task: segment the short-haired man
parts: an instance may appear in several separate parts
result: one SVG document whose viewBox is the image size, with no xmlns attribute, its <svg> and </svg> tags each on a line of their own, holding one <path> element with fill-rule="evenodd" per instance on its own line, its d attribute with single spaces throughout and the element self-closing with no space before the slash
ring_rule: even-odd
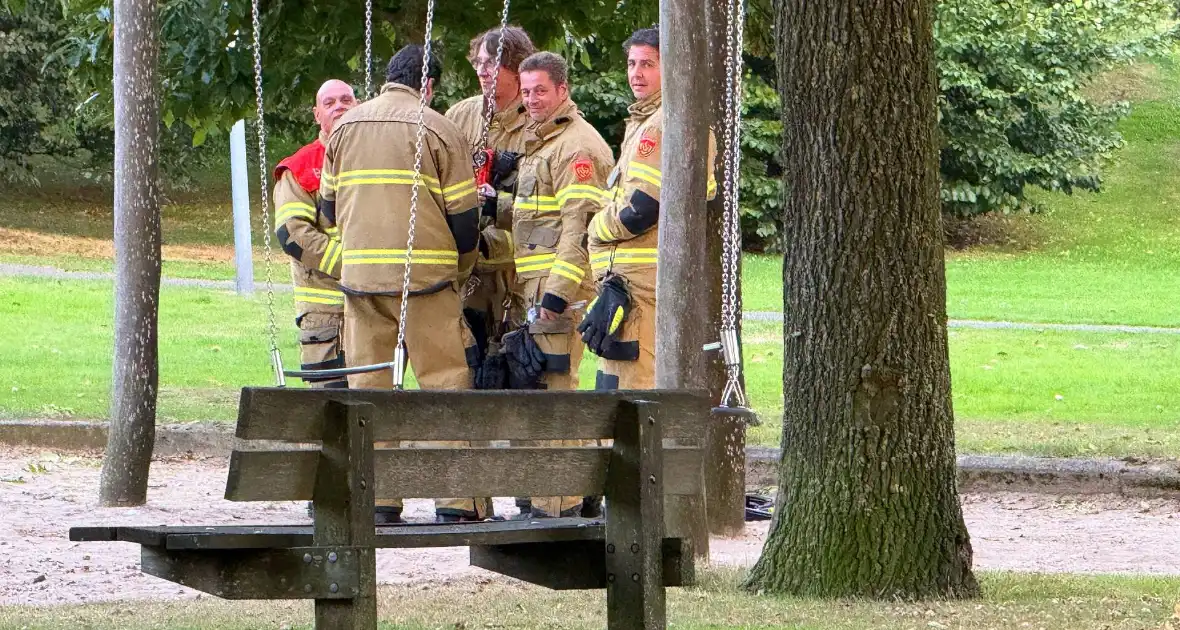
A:
<svg viewBox="0 0 1180 630">
<path fill-rule="evenodd" d="M 623 46 L 627 56 L 628 82 L 637 101 L 629 108 L 631 114 L 617 164 L 609 177 L 610 201 L 593 219 L 588 229 L 591 264 L 599 285 L 597 297 L 580 328 L 589 349 L 600 357 L 595 389 L 652 389 L 655 381 L 656 268 L 658 257 L 658 223 L 660 211 L 662 122 L 661 71 L 658 27 L 636 30 Z M 714 140 L 710 131 L 708 157 L 708 198 L 715 194 L 716 185 L 713 178 Z"/>
<path fill-rule="evenodd" d="M 357 103 L 352 86 L 342 81 L 333 79 L 325 82 L 318 90 L 312 112 L 320 130 L 317 138 L 280 162 L 274 170 L 275 233 L 279 244 L 290 258 L 296 313 L 295 323 L 299 331 L 301 370 L 335 369 L 345 367 L 342 341 L 344 296 L 338 285 L 342 248 L 335 228 L 330 226 L 318 209 L 320 178 L 326 143 L 336 121 Z M 340 377 L 303 379 L 310 388 L 346 388 L 347 381 Z"/>
<path fill-rule="evenodd" d="M 523 347 L 532 346 L 531 356 L 543 355 L 538 385 L 549 390 L 576 390 L 582 347 L 576 328 L 580 318 L 578 308 L 592 294 L 585 238 L 589 218 L 602 207 L 606 176 L 613 160 L 610 148 L 597 131 L 585 121 L 570 97 L 566 61 L 554 53 L 540 52 L 529 57 L 520 64 L 521 91 L 530 122 L 512 205 L 512 227 L 515 243 L 516 284 L 513 292 L 525 310 L 513 312 L 513 324 L 520 328 L 504 337 L 504 349 L 511 365 Z M 581 515 L 583 497 L 533 497 L 531 511 L 532 518 Z M 582 440 L 559 442 L 568 445 L 584 445 Z"/>
<path fill-rule="evenodd" d="M 497 26 L 471 39 L 468 58 L 476 72 L 482 93 L 462 100 L 444 114 L 463 131 L 474 157 L 485 159 L 484 150 L 493 149 L 489 170 L 489 184 L 507 198 L 515 180 L 516 162 L 524 150 L 525 128 L 529 120 L 520 97 L 519 64 L 536 50 L 527 33 L 521 28 L 508 26 L 502 30 Z M 480 253 L 463 301 L 464 311 L 483 354 L 487 351 L 488 343 L 499 339 L 514 281 L 511 234 L 486 218 L 480 236 Z M 492 116 L 487 130 L 486 147 L 482 145 L 486 118 L 490 109 Z M 502 40 L 501 62 L 497 69 L 496 58 Z"/>
<path fill-rule="evenodd" d="M 422 93 L 429 102 L 441 76 L 441 63 L 432 56 L 423 84 L 423 46 L 407 46 L 395 54 L 388 65 L 386 82 L 377 97 L 352 109 L 339 120 L 327 145 L 321 189 L 324 214 L 339 226 L 343 244 L 341 287 L 345 294 L 345 338 L 347 363 L 352 366 L 390 361 L 395 355 L 399 327 L 404 326 L 406 352 L 419 384 L 425 389 L 454 390 L 471 388 L 474 342 L 462 316 L 458 288 L 470 273 L 476 258 L 479 208 L 467 144 L 459 130 L 441 115 L 426 107 L 412 255 L 407 257 L 420 99 Z M 472 499 L 438 499 L 434 504 L 440 521 L 471 520 L 483 516 Z M 348 376 L 350 388 L 392 388 L 390 370 Z M 378 511 L 392 521 L 400 520 L 401 500 L 377 497 Z M 402 295 L 405 264 L 409 263 L 412 273 L 408 296 Z M 401 300 L 408 299 L 406 322 L 399 321 Z"/>
</svg>

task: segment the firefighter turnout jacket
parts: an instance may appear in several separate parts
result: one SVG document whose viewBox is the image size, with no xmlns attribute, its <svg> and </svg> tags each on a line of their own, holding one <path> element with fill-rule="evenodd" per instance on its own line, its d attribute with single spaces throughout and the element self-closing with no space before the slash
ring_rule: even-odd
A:
<svg viewBox="0 0 1180 630">
<path fill-rule="evenodd" d="M 512 210 L 512 222 L 515 245 L 515 268 L 519 284 L 532 279 L 542 279 L 538 306 L 562 314 L 569 304 L 587 297 L 592 289 L 586 245 L 586 229 L 591 217 L 603 207 L 606 177 L 613 160 L 611 150 L 599 133 L 583 118 L 572 101 L 567 101 L 547 120 L 530 126 L 525 149 L 526 156 L 520 164 Z"/>
<path fill-rule="evenodd" d="M 319 138 L 280 162 L 274 169 L 275 183 L 273 197 L 275 212 L 275 234 L 279 244 L 291 259 L 291 272 L 297 315 L 301 317 L 308 313 L 339 313 L 343 312 L 344 296 L 338 284 L 340 273 L 343 248 L 336 229 L 319 210 L 317 202 L 325 149 L 326 134 L 321 133 Z"/>
<path fill-rule="evenodd" d="M 326 147 L 321 187 L 322 213 L 330 223 L 339 227 L 344 246 L 340 273 L 342 290 L 357 295 L 401 295 L 407 253 L 411 200 L 415 187 L 414 173 L 420 93 L 402 84 L 386 83 L 377 97 L 348 111 L 339 120 Z M 476 259 L 479 211 L 471 159 L 462 132 L 440 114 L 426 107 L 414 232 L 416 237 L 409 258 L 411 266 L 410 295 L 433 293 L 462 283 L 470 275 Z"/>
</svg>

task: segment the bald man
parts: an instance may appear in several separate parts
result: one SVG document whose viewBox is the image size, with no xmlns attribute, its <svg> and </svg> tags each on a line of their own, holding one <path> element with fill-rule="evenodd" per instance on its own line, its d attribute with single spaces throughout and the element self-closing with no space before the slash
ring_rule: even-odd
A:
<svg viewBox="0 0 1180 630">
<path fill-rule="evenodd" d="M 342 341 L 344 296 L 338 284 L 343 248 L 335 227 L 330 227 L 320 212 L 318 194 L 326 144 L 337 119 L 357 104 L 352 86 L 334 78 L 324 83 L 318 91 L 312 112 L 319 129 L 318 138 L 279 163 L 274 170 L 275 234 L 280 245 L 290 258 L 296 310 L 295 323 L 299 330 L 302 369 L 309 370 L 340 368 L 345 366 Z M 304 378 L 310 388 L 347 388 L 346 378 Z"/>
</svg>

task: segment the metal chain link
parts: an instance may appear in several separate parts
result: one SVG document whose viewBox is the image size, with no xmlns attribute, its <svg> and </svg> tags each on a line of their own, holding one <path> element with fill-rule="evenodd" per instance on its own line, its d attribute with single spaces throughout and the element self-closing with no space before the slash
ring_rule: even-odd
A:
<svg viewBox="0 0 1180 630">
<path fill-rule="evenodd" d="M 366 99 L 370 99 L 373 97 L 372 84 L 372 0 L 365 0 L 365 53 L 364 58 L 365 70 L 364 74 L 365 80 L 364 94 Z"/>
<path fill-rule="evenodd" d="M 421 171 L 423 158 L 423 146 L 425 133 L 424 114 L 427 104 L 427 82 L 429 78 L 429 64 L 431 56 L 431 38 L 434 15 L 434 0 L 427 0 L 424 52 L 421 75 L 419 107 L 416 134 L 414 174 L 412 187 L 402 290 L 401 294 L 396 351 L 396 364 L 394 382 L 396 388 L 401 389 L 403 385 L 406 353 L 404 345 L 411 278 L 412 255 L 416 231 L 416 218 L 419 190 L 422 185 Z"/>
<path fill-rule="evenodd" d="M 723 353 L 726 358 L 727 383 L 722 395 L 722 405 L 728 406 L 732 397 L 740 407 L 746 405 L 746 398 L 740 384 L 741 372 L 740 355 L 736 331 L 737 311 L 738 270 L 741 247 L 739 191 L 741 118 L 742 114 L 742 54 L 744 47 L 744 11 L 740 0 L 729 0 L 727 8 L 726 61 L 726 100 L 725 107 L 723 199 L 722 251 L 722 323 L 721 330 Z"/>
<path fill-rule="evenodd" d="M 479 148 L 481 152 L 489 147 L 490 126 L 497 108 L 496 95 L 499 71 L 501 66 L 506 30 L 508 22 L 510 0 L 504 0 L 501 18 L 499 37 L 496 51 L 495 62 L 489 94 L 485 96 L 485 104 L 484 119 L 479 142 Z"/>
<path fill-rule="evenodd" d="M 251 0 L 253 26 L 253 58 L 255 78 L 256 106 L 257 111 L 258 159 L 262 213 L 262 230 L 264 245 L 266 300 L 268 319 L 268 329 L 271 357 L 277 385 L 284 386 L 285 382 L 280 354 L 277 342 L 277 325 L 274 304 L 274 292 L 273 288 L 271 234 L 269 206 L 268 163 L 266 148 L 266 131 L 264 119 L 264 105 L 261 48 L 261 21 L 259 0 Z"/>
</svg>

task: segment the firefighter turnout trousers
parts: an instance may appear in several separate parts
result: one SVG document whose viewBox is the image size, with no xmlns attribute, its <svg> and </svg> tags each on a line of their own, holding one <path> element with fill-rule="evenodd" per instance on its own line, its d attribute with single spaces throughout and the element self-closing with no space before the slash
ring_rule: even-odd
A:
<svg viewBox="0 0 1180 630">
<path fill-rule="evenodd" d="M 471 388 L 473 375 L 467 356 L 475 352 L 474 340 L 462 316 L 459 296 L 454 286 L 429 294 L 411 296 L 407 306 L 405 340 L 408 361 L 421 388 L 437 390 L 462 390 Z M 346 295 L 344 323 L 347 362 L 351 367 L 393 361 L 398 335 L 401 298 L 387 295 Z M 435 500 L 435 512 L 483 519 L 490 514 L 490 499 L 448 498 Z M 350 375 L 347 380 L 350 388 L 389 389 L 393 387 L 392 370 Z M 411 442 L 404 445 L 412 447 L 468 446 L 468 442 Z M 402 507 L 401 498 L 377 497 L 376 506 Z M 375 445 L 384 449 L 402 446 L 395 442 L 380 442 Z"/>
</svg>

